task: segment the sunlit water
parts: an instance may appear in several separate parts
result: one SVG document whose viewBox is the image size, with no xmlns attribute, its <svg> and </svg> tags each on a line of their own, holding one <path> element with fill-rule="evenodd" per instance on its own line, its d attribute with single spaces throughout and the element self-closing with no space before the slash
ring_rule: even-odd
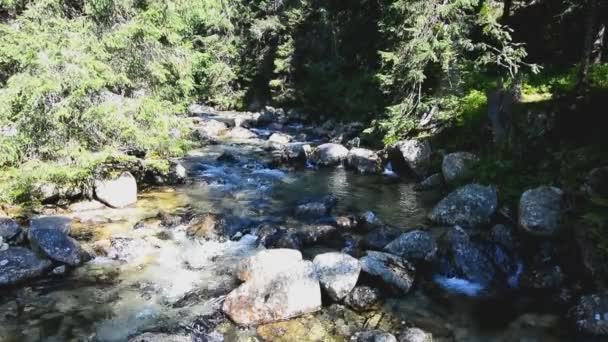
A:
<svg viewBox="0 0 608 342">
<path fill-rule="evenodd" d="M 89 244 L 111 241 L 119 246 L 115 254 L 94 259 L 65 277 L 45 279 L 25 287 L 0 293 L 0 341 L 126 341 L 129 337 L 145 331 L 175 331 L 199 316 L 209 314 L 217 310 L 223 296 L 237 285 L 233 276 L 233 268 L 239 260 L 256 250 L 256 237 L 245 234 L 239 241 L 205 242 L 188 238 L 182 228 L 178 227 L 168 232 L 163 228 L 132 229 L 140 219 L 154 216 L 161 210 L 169 212 L 188 206 L 201 213 L 213 213 L 248 221 L 276 220 L 287 216 L 297 202 L 333 194 L 339 199 L 335 214 L 358 214 L 370 210 L 387 224 L 406 229 L 426 224 L 425 217 L 429 209 L 438 199 L 438 194 L 414 192 L 412 182 L 398 180 L 388 169 L 383 176 L 361 176 L 345 170 L 305 170 L 269 169 L 264 162 L 265 154 L 262 143 L 213 145 L 192 154 L 185 162 L 195 181 L 189 185 L 141 194 L 137 207 L 120 210 L 103 210 L 72 214 L 80 223 L 75 226 L 74 233 L 87 239 Z M 407 296 L 394 296 L 384 304 L 383 312 L 397 320 L 397 324 L 415 324 L 439 336 L 464 341 L 546 341 L 559 340 L 558 320 L 552 315 L 525 315 L 514 310 L 506 302 L 493 309 L 509 311 L 509 320 L 498 314 L 501 324 L 489 328 L 480 319 L 479 308 L 495 304 L 474 302 L 473 298 L 463 300 L 445 294 L 429 295 L 419 286 Z M 324 309 L 319 320 L 333 340 L 344 340 L 348 336 L 341 336 L 334 320 L 341 321 L 328 309 Z M 475 284 L 468 284 L 458 279 L 441 279 L 449 286 L 457 287 L 475 294 Z M 225 152 L 232 154 L 236 160 L 216 161 Z M 364 318 L 359 325 L 356 329 L 375 328 Z M 256 335 L 254 330 L 233 330 L 233 334 Z"/>
</svg>

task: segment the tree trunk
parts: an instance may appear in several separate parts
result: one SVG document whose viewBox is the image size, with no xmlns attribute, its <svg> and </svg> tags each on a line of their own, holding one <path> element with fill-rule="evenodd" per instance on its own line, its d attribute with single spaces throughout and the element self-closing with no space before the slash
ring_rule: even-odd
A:
<svg viewBox="0 0 608 342">
<path fill-rule="evenodd" d="M 583 53 L 579 73 L 577 90 L 581 90 L 586 84 L 594 46 L 594 38 L 597 37 L 596 25 L 598 8 L 597 4 L 598 0 L 587 0 L 587 5 L 586 7 L 587 11 L 585 21 L 585 31 Z"/>
<path fill-rule="evenodd" d="M 513 1 L 511 0 L 504 0 L 504 4 L 502 17 L 501 19 L 502 23 L 505 23 L 509 18 L 511 14 L 512 4 L 513 6 Z"/>
<path fill-rule="evenodd" d="M 601 63 L 602 59 L 602 53 L 604 48 L 604 44 L 606 39 L 606 24 L 600 24 L 593 44 L 592 55 L 592 63 L 597 64 Z"/>
</svg>

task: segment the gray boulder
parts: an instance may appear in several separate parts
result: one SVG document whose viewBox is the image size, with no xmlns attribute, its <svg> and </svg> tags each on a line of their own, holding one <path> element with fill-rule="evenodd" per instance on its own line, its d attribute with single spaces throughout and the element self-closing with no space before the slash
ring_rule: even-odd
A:
<svg viewBox="0 0 608 342">
<path fill-rule="evenodd" d="M 347 157 L 349 152 L 347 148 L 340 144 L 332 143 L 327 143 L 317 147 L 313 152 L 312 159 L 317 165 L 322 166 L 334 166 L 341 165 L 345 161 Z"/>
<path fill-rule="evenodd" d="M 352 336 L 350 340 L 352 342 L 397 342 L 396 337 L 390 333 L 379 330 L 370 330 L 368 331 L 359 332 Z"/>
<path fill-rule="evenodd" d="M 22 230 L 18 223 L 11 219 L 6 217 L 0 217 L 0 239 L 8 243 L 15 242 L 19 240 L 21 235 Z"/>
<path fill-rule="evenodd" d="M 12 247 L 0 252 L 0 287 L 5 286 L 14 285 L 24 281 L 38 277 L 44 274 L 52 267 L 52 263 L 47 260 L 40 259 L 35 253 L 28 249 L 20 247 Z"/>
<path fill-rule="evenodd" d="M 468 152 L 454 152 L 456 153 L 451 153 L 444 156 L 442 164 L 442 173 L 445 180 L 448 185 L 457 185 L 472 179 L 475 165 L 477 164 L 479 160 L 477 156 Z"/>
<path fill-rule="evenodd" d="M 487 224 L 496 211 L 498 206 L 498 196 L 495 188 L 476 184 L 469 184 L 457 189 L 444 198 L 434 207 L 429 215 L 430 219 L 439 224 L 452 226 L 457 225 L 469 227 L 474 227 L 483 224 Z"/>
<path fill-rule="evenodd" d="M 387 226 L 381 226 L 374 229 L 370 232 L 364 235 L 361 241 L 362 246 L 366 248 L 377 250 L 381 250 L 388 244 L 398 237 L 402 232 L 398 229 Z"/>
<path fill-rule="evenodd" d="M 345 299 L 345 304 L 354 310 L 360 312 L 369 310 L 373 309 L 375 305 L 379 303 L 381 296 L 380 291 L 374 288 L 367 286 L 358 286 L 353 289 L 348 295 Z"/>
<path fill-rule="evenodd" d="M 519 224 L 522 229 L 531 234 L 543 236 L 551 236 L 557 234 L 560 228 L 560 222 L 562 214 L 563 198 L 563 191 L 555 187 L 543 186 L 537 188 L 528 190 L 522 194 L 519 205 Z"/>
<path fill-rule="evenodd" d="M 233 127 L 227 134 L 228 137 L 232 139 L 241 140 L 254 139 L 258 137 L 255 133 L 245 128 L 241 127 Z"/>
<path fill-rule="evenodd" d="M 119 177 L 113 179 L 101 180 L 96 180 L 94 183 L 95 196 L 97 200 L 113 208 L 123 208 L 135 204 L 137 201 L 137 182 L 131 173 L 127 172 L 123 172 Z"/>
<path fill-rule="evenodd" d="M 62 216 L 45 216 L 32 219 L 30 223 L 30 227 L 29 231 L 44 229 L 57 230 L 67 235 L 71 232 L 72 222 L 70 218 Z"/>
<path fill-rule="evenodd" d="M 408 328 L 399 334 L 398 342 L 433 342 L 433 335 L 422 330 L 418 328 Z"/>
<path fill-rule="evenodd" d="M 387 284 L 394 286 L 404 292 L 408 292 L 413 285 L 415 274 L 415 269 L 409 262 L 402 258 L 391 254 L 373 251 L 367 251 L 367 255 L 361 258 L 360 260 L 363 271 L 368 274 L 379 277 L 384 280 Z"/>
<path fill-rule="evenodd" d="M 197 129 L 197 133 L 199 138 L 204 140 L 211 139 L 215 139 L 226 131 L 228 130 L 228 126 L 224 123 L 216 120 L 209 120 L 201 123 Z"/>
<path fill-rule="evenodd" d="M 288 269 L 273 273 L 271 277 L 254 274 L 252 278 L 227 295 L 223 304 L 222 309 L 236 324 L 249 326 L 281 321 L 317 311 L 321 309 L 321 291 L 318 279 L 313 263 L 309 261 L 301 261 L 290 265 Z"/>
<path fill-rule="evenodd" d="M 292 139 L 292 137 L 286 134 L 280 133 L 274 133 L 268 138 L 268 142 L 282 144 L 288 144 Z"/>
<path fill-rule="evenodd" d="M 78 266 L 88 260 L 88 256 L 81 247 L 79 243 L 60 230 L 54 229 L 31 229 L 27 234 L 33 249 L 39 251 L 52 260 L 71 266 Z"/>
<path fill-rule="evenodd" d="M 364 174 L 376 174 L 382 172 L 382 164 L 380 159 L 378 155 L 373 151 L 367 149 L 357 148 L 352 148 L 348 153 L 347 158 L 347 162 L 346 164 L 348 168 L 355 170 L 359 173 Z"/>
<path fill-rule="evenodd" d="M 238 263 L 236 270 L 236 277 L 243 281 L 247 281 L 253 278 L 254 276 L 260 278 L 271 278 L 276 274 L 288 270 L 294 265 L 302 261 L 302 255 L 300 251 L 292 249 L 270 249 L 266 250 L 262 250 Z"/>
<path fill-rule="evenodd" d="M 329 195 L 324 197 L 320 200 L 301 204 L 296 206 L 295 211 L 295 215 L 300 218 L 310 218 L 308 219 L 318 218 L 326 216 L 330 214 L 332 208 L 337 204 L 337 199 L 333 196 Z"/>
<path fill-rule="evenodd" d="M 437 254 L 437 243 L 431 234 L 425 231 L 419 230 L 413 230 L 403 234 L 383 248 L 389 253 L 400 256 L 411 261 L 424 261 L 429 262 L 434 260 Z"/>
<path fill-rule="evenodd" d="M 358 260 L 347 254 L 333 252 L 318 255 L 314 258 L 313 262 L 320 281 L 321 285 L 333 300 L 338 301 L 346 297 L 356 284 L 361 270 L 361 266 Z"/>
<path fill-rule="evenodd" d="M 577 303 L 571 310 L 570 315 L 573 320 L 575 325 L 580 332 L 587 334 L 599 336 L 608 336 L 608 292 L 601 292 L 582 296 Z"/>
<path fill-rule="evenodd" d="M 419 183 L 415 185 L 414 189 L 417 191 L 425 191 L 437 189 L 441 188 L 444 186 L 444 182 L 442 174 L 438 173 L 436 173 L 428 177 Z"/>
<path fill-rule="evenodd" d="M 413 140 L 407 140 L 405 141 L 399 141 L 393 146 L 395 158 L 395 165 L 400 165 L 404 162 L 411 171 L 418 177 L 423 177 L 427 174 L 432 152 L 432 151 L 429 141 Z"/>
</svg>

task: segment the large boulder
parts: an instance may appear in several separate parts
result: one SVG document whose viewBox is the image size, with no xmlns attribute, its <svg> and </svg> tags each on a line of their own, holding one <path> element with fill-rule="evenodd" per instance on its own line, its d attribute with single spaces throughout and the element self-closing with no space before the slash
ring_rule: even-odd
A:
<svg viewBox="0 0 608 342">
<path fill-rule="evenodd" d="M 542 186 L 537 188 L 528 190 L 522 194 L 519 205 L 519 224 L 522 229 L 534 235 L 549 236 L 557 234 L 560 228 L 560 221 L 562 213 L 563 199 L 563 191 L 555 187 Z"/>
<path fill-rule="evenodd" d="M 333 300 L 338 301 L 346 297 L 356 284 L 361 270 L 361 266 L 358 260 L 347 254 L 332 252 L 317 255 L 313 260 L 321 285 Z"/>
<path fill-rule="evenodd" d="M 321 290 L 313 262 L 307 261 L 301 261 L 293 264 L 279 272 L 274 272 L 271 276 L 267 274 L 259 275 L 255 273 L 250 279 L 226 296 L 222 309 L 236 324 L 249 326 L 281 321 L 317 311 L 321 309 Z"/>
<path fill-rule="evenodd" d="M 136 180 L 132 174 L 128 172 L 124 172 L 115 179 L 97 180 L 94 183 L 95 198 L 105 204 L 113 208 L 123 208 L 135 204 L 137 201 L 137 184 Z"/>
<path fill-rule="evenodd" d="M 378 155 L 373 151 L 367 149 L 359 148 L 352 148 L 348 153 L 347 157 L 347 161 L 346 165 L 351 169 L 355 170 L 362 174 L 376 174 L 382 172 L 382 164 L 380 159 Z"/>
<path fill-rule="evenodd" d="M 52 260 L 71 266 L 78 266 L 88 260 L 88 255 L 81 247 L 79 243 L 60 230 L 54 229 L 29 229 L 28 236 L 33 249 L 39 251 Z"/>
<path fill-rule="evenodd" d="M 409 291 L 413 284 L 415 275 L 415 269 L 409 262 L 402 258 L 391 254 L 373 251 L 367 251 L 367 255 L 360 259 L 362 270 L 366 273 L 380 278 L 388 284 L 397 288 L 405 293 Z"/>
<path fill-rule="evenodd" d="M 352 336 L 350 340 L 352 342 L 397 342 L 396 337 L 390 333 L 379 330 L 370 330 L 368 331 L 359 332 Z"/>
<path fill-rule="evenodd" d="M 483 224 L 487 224 L 496 211 L 498 206 L 498 196 L 495 188 L 476 184 L 469 184 L 454 191 L 444 198 L 434 207 L 429 215 L 430 219 L 439 224 L 452 226 L 457 225 L 469 227 L 474 227 Z"/>
<path fill-rule="evenodd" d="M 448 185 L 456 185 L 461 184 L 471 179 L 474 175 L 474 168 L 479 160 L 477 156 L 468 152 L 456 152 L 445 155 L 442 162 L 442 172 L 445 180 Z"/>
<path fill-rule="evenodd" d="M 197 133 L 199 138 L 205 140 L 211 139 L 215 139 L 226 131 L 228 130 L 228 126 L 224 123 L 216 120 L 209 120 L 201 123 L 197 129 Z"/>
<path fill-rule="evenodd" d="M 292 249 L 270 249 L 257 252 L 256 254 L 243 260 L 237 265 L 236 272 L 236 277 L 243 281 L 248 281 L 254 277 L 271 278 L 275 273 L 279 273 L 289 269 L 293 265 L 302 261 L 302 255 L 300 251 Z"/>
<path fill-rule="evenodd" d="M 31 250 L 20 247 L 12 247 L 0 252 L 0 287 L 5 286 L 14 285 L 27 280 L 41 276 L 51 268 L 52 264 L 50 261 L 41 259 L 33 252 Z"/>
<path fill-rule="evenodd" d="M 373 309 L 375 305 L 379 303 L 381 298 L 380 291 L 374 288 L 367 286 L 358 286 L 353 289 L 348 295 L 345 299 L 345 304 L 354 310 L 359 312 Z"/>
<path fill-rule="evenodd" d="M 292 137 L 286 134 L 280 133 L 274 133 L 268 138 L 268 142 L 272 143 L 283 144 L 288 144 L 292 139 Z"/>
<path fill-rule="evenodd" d="M 399 141 L 393 145 L 390 159 L 396 167 L 398 172 L 403 173 L 408 170 L 420 178 L 426 176 L 430 163 L 432 151 L 429 141 L 415 140 L 407 140 L 405 141 Z"/>
<path fill-rule="evenodd" d="M 18 223 L 11 219 L 6 217 L 0 217 L 0 239 L 5 242 L 10 243 L 20 240 L 22 230 Z"/>
<path fill-rule="evenodd" d="M 577 303 L 570 311 L 570 315 L 577 329 L 581 332 L 587 334 L 601 336 L 608 336 L 608 291 L 582 296 Z"/>
<path fill-rule="evenodd" d="M 258 137 L 255 133 L 245 128 L 241 127 L 233 127 L 227 134 L 228 137 L 232 139 L 241 140 L 254 139 Z"/>
<path fill-rule="evenodd" d="M 314 150 L 312 155 L 312 159 L 317 165 L 322 166 L 336 166 L 341 164 L 345 161 L 347 157 L 349 152 L 347 148 L 340 144 L 332 143 L 327 143 L 319 146 Z"/>
<path fill-rule="evenodd" d="M 301 162 L 302 164 L 306 163 L 312 152 L 312 148 L 309 144 L 300 142 L 295 142 L 293 143 L 289 143 L 284 146 L 284 154 L 287 161 L 292 162 Z"/>
<path fill-rule="evenodd" d="M 381 226 L 374 229 L 368 233 L 364 235 L 361 241 L 362 246 L 369 249 L 376 250 L 381 250 L 388 244 L 398 237 L 402 233 L 399 229 L 387 226 Z"/>
<path fill-rule="evenodd" d="M 433 335 L 422 330 L 418 328 L 408 328 L 400 333 L 398 340 L 400 342 L 433 342 Z"/>
<path fill-rule="evenodd" d="M 389 253 L 400 256 L 411 261 L 424 261 L 428 262 L 433 261 L 436 256 L 438 248 L 435 240 L 431 234 L 426 231 L 420 230 L 413 230 L 403 234 L 383 248 Z"/>
<path fill-rule="evenodd" d="M 36 218 L 32 219 L 30 223 L 30 227 L 29 231 L 43 229 L 58 230 L 64 234 L 68 234 L 71 232 L 72 222 L 70 218 L 62 216 L 43 216 Z"/>
</svg>

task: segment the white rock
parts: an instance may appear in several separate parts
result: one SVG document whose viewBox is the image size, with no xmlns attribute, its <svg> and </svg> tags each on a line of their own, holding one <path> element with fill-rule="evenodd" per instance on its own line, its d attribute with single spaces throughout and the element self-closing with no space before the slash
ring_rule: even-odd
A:
<svg viewBox="0 0 608 342">
<path fill-rule="evenodd" d="M 107 180 L 96 180 L 94 185 L 95 191 L 95 197 L 101 202 L 113 208 L 123 208 L 131 205 L 137 203 L 137 184 L 135 179 L 132 174 L 128 172 L 123 172 L 118 178 Z"/>
<path fill-rule="evenodd" d="M 358 280 L 361 269 L 360 261 L 347 254 L 334 252 L 321 254 L 316 256 L 313 261 L 322 286 L 327 292 L 331 298 L 337 301 L 342 299 L 348 295 L 351 290 L 355 287 Z"/>
</svg>

